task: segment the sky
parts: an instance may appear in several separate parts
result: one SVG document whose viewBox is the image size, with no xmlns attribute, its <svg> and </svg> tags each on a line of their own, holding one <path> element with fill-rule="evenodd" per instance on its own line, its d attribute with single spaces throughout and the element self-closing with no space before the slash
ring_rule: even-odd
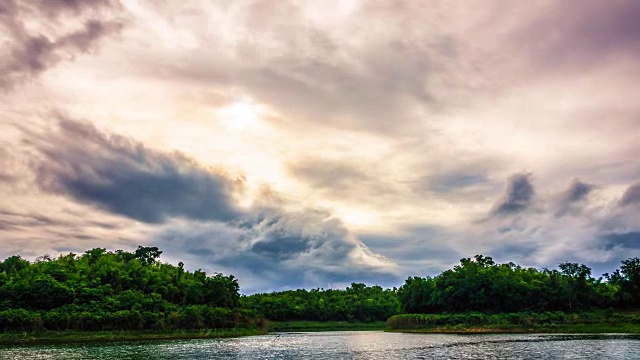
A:
<svg viewBox="0 0 640 360">
<path fill-rule="evenodd" d="M 399 287 L 408 276 L 434 275 L 477 253 L 525 266 L 554 268 L 563 261 L 586 263 L 597 277 L 618 267 L 621 260 L 640 255 L 640 108 L 636 92 L 640 78 L 640 1 L 513 1 L 321 1 L 5 0 L 0 3 L 0 259 L 16 254 L 31 260 L 46 254 L 54 256 L 96 248 L 135 250 L 139 245 L 160 247 L 163 261 L 238 277 L 243 294 L 298 288 L 340 288 L 355 282 Z"/>
</svg>

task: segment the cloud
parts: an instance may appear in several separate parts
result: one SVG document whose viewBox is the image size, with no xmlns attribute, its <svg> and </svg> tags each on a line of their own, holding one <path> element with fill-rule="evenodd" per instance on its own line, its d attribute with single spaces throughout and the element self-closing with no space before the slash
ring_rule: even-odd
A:
<svg viewBox="0 0 640 360">
<path fill-rule="evenodd" d="M 358 185 L 358 183 L 371 181 L 373 177 L 367 174 L 362 170 L 349 163 L 318 159 L 313 159 L 293 164 L 289 167 L 290 172 L 296 177 L 300 177 L 310 182 L 310 185 L 316 188 L 330 189 L 347 188 Z"/>
<path fill-rule="evenodd" d="M 13 196 L 14 203 L 0 203 L 0 233 L 2 237 L 2 245 L 0 249 L 0 259 L 17 254 L 32 259 L 45 253 L 55 255 L 71 252 L 82 252 L 93 247 L 106 247 L 112 249 L 134 249 L 139 244 L 145 244 L 150 240 L 151 226 L 139 223 L 129 219 L 92 210 L 90 207 L 69 203 L 57 197 L 40 194 L 36 197 L 22 196 Z"/>
<path fill-rule="evenodd" d="M 419 225 L 415 226 L 405 226 L 397 233 L 386 235 L 374 233 L 360 233 L 357 237 L 373 251 L 382 255 L 397 263 L 403 274 L 407 276 L 414 276 L 418 270 L 420 275 L 429 274 L 455 265 L 458 259 L 469 254 L 459 252 L 450 246 L 453 233 L 444 228 L 430 226 Z"/>
<path fill-rule="evenodd" d="M 0 183 L 6 183 L 4 184 L 12 183 L 19 180 L 18 171 L 16 161 L 12 155 L 5 149 L 0 148 Z"/>
<path fill-rule="evenodd" d="M 561 217 L 570 212 L 577 213 L 580 211 L 580 207 L 587 199 L 589 194 L 595 189 L 594 185 L 582 182 L 578 179 L 574 179 L 569 189 L 562 194 L 560 198 L 557 211 L 555 215 L 557 217 Z"/>
<path fill-rule="evenodd" d="M 534 266 L 549 266 L 565 260 L 605 264 L 626 255 L 624 246 L 605 246 L 604 234 L 631 234 L 639 229 L 638 103 L 619 94 L 632 93 L 638 76 L 638 4 L 627 2 L 608 4 L 588 0 L 580 7 L 552 1 L 507 5 L 491 0 L 461 6 L 413 1 L 340 1 L 336 2 L 262 1 L 172 2 L 160 1 L 0 0 L 0 92 L 0 174 L 0 224 L 4 254 L 15 252 L 81 251 L 91 246 L 134 246 L 153 240 L 177 261 L 241 276 L 243 289 L 266 289 L 333 284 L 343 281 L 389 279 L 395 274 L 434 274 L 477 252 Z M 117 129 L 131 138 L 109 135 L 78 122 L 55 124 L 45 115 L 52 107 L 75 119 L 87 118 L 99 129 Z M 235 104 L 248 104 L 241 126 L 228 117 Z M 23 144 L 13 128 L 15 123 L 34 129 Z M 204 167 L 204 163 L 224 165 L 225 171 Z M 228 174 L 246 174 L 246 185 Z M 515 173 L 503 189 L 502 180 Z M 61 214 L 71 207 L 76 215 Z M 177 148 L 186 156 L 169 153 Z M 521 174 L 527 168 L 536 176 Z"/>
<path fill-rule="evenodd" d="M 597 1 L 586 1 L 578 8 L 568 3 L 553 2 L 551 6 L 546 6 L 532 13 L 536 14 L 527 24 L 512 34 L 513 46 L 525 50 L 537 65 L 554 72 L 561 70 L 580 71 L 598 66 L 626 55 L 637 56 L 640 43 L 640 25 L 635 16 L 640 10 L 640 4 L 636 2 L 624 2 L 604 3 Z"/>
<path fill-rule="evenodd" d="M 255 216 L 239 223 L 215 224 L 210 223 L 174 225 L 158 234 L 156 244 L 177 257 L 188 256 L 192 264 L 217 271 L 221 269 L 234 274 L 241 280 L 243 293 L 251 292 L 302 287 L 328 287 L 346 284 L 355 281 L 383 284 L 396 284 L 399 280 L 394 263 L 383 257 L 372 252 L 346 229 L 340 220 L 323 211 L 305 210 L 293 212 L 285 212 L 275 209 L 268 209 Z"/>
<path fill-rule="evenodd" d="M 530 180 L 530 174 L 515 174 L 509 178 L 508 186 L 502 200 L 497 203 L 491 211 L 491 216 L 503 216 L 516 214 L 521 212 L 529 207 L 534 196 L 535 192 Z"/>
<path fill-rule="evenodd" d="M 37 0 L 35 1 L 28 1 L 32 6 L 39 11 L 47 14 L 51 16 L 58 16 L 65 13 L 68 13 L 76 15 L 85 11 L 93 9 L 94 10 L 102 8 L 113 8 L 117 9 L 121 7 L 119 0 L 95 0 L 91 1 L 75 0 Z"/>
<path fill-rule="evenodd" d="M 375 197 L 379 200 L 383 197 L 397 193 L 399 189 L 395 188 L 376 172 L 373 166 L 363 166 L 363 164 L 345 160 L 334 160 L 319 158 L 307 158 L 300 161 L 289 164 L 288 169 L 291 175 L 305 182 L 314 191 L 322 191 L 327 197 L 345 199 L 355 199 L 360 200 L 365 197 Z"/>
<path fill-rule="evenodd" d="M 640 249 L 640 232 L 636 231 L 630 231 L 632 232 L 616 233 L 612 233 L 604 235 L 600 237 L 604 244 L 604 248 L 608 250 L 618 247 L 625 249 L 633 249 L 635 250 Z"/>
<path fill-rule="evenodd" d="M 284 260 L 291 259 L 302 253 L 308 253 L 313 252 L 322 253 L 322 257 L 326 260 L 342 261 L 354 248 L 356 244 L 344 241 L 348 233 L 338 219 L 321 219 L 329 214 L 297 213 L 283 216 L 281 215 L 263 220 L 254 227 L 257 238 L 252 240 L 250 251 L 264 257 L 276 260 Z"/>
<path fill-rule="evenodd" d="M 506 170 L 504 160 L 499 156 L 488 155 L 472 148 L 467 149 L 452 147 L 450 141 L 442 141 L 445 136 L 441 136 L 437 139 L 417 140 L 404 146 L 402 152 L 422 154 L 416 160 L 409 158 L 408 165 L 402 172 L 410 189 L 411 194 L 407 201 L 418 198 L 424 203 L 428 202 L 431 206 L 443 208 L 447 207 L 460 213 L 469 211 L 473 207 L 479 210 L 460 215 L 465 218 L 469 216 L 476 217 L 481 216 L 480 212 L 486 213 L 486 202 L 503 192 L 502 185 L 504 174 L 500 174 Z M 481 211 L 477 205 L 482 203 L 485 208 Z M 400 176 L 393 173 L 393 176 Z"/>
<path fill-rule="evenodd" d="M 177 153 L 167 154 L 150 149 L 127 138 L 105 135 L 88 123 L 61 119 L 56 130 L 49 134 L 34 135 L 31 141 L 42 157 L 36 166 L 37 180 L 40 188 L 48 192 L 69 196 L 78 201 L 95 205 L 105 210 L 147 223 L 161 223 L 172 217 L 181 217 L 204 221 L 209 220 L 228 221 L 238 217 L 239 211 L 233 203 L 232 195 L 242 185 L 240 180 L 236 181 L 212 170 L 202 167 L 183 155 Z"/>
<path fill-rule="evenodd" d="M 30 76 L 37 75 L 60 62 L 73 59 L 77 54 L 89 52 L 103 39 L 118 33 L 124 24 L 99 10 L 104 8 L 119 9 L 119 3 L 115 1 L 89 1 L 59 0 L 30 2 L 26 1 L 7 0 L 0 5 L 0 29 L 4 30 L 9 38 L 4 41 L 5 51 L 0 57 L 0 72 L 4 75 L 0 81 L 0 87 L 8 88 L 17 82 L 23 81 Z M 72 16 L 73 21 L 67 17 L 60 19 L 65 14 Z M 74 27 L 67 27 L 67 23 L 78 24 Z M 94 15 L 84 16 L 89 11 L 94 12 Z"/>
<path fill-rule="evenodd" d="M 420 182 L 419 190 L 423 190 L 422 189 L 445 194 L 476 187 L 482 185 L 486 185 L 489 181 L 484 173 L 479 173 L 461 170 L 457 171 L 442 173 L 436 173 L 427 177 Z"/>
<path fill-rule="evenodd" d="M 289 1 L 271 2 L 257 1 L 253 2 L 236 2 L 213 9 L 211 14 L 198 14 L 204 18 L 224 14 L 223 21 L 236 30 L 231 34 L 217 32 L 223 28 L 207 27 L 207 31 L 191 34 L 196 50 L 187 55 L 148 59 L 147 68 L 162 69 L 162 73 L 174 80 L 190 83 L 207 84 L 248 94 L 258 102 L 267 104 L 289 119 L 300 121 L 321 121 L 334 127 L 354 129 L 390 134 L 409 131 L 416 128 L 425 111 L 440 112 L 461 97 L 453 96 L 468 92 L 474 82 L 471 75 L 465 77 L 460 75 L 475 66 L 459 55 L 472 47 L 442 30 L 432 10 L 417 2 L 397 4 L 358 3 L 346 14 L 340 14 L 335 6 Z M 166 9 L 156 9 L 169 24 L 188 10 L 183 8 L 166 14 Z"/>
<path fill-rule="evenodd" d="M 629 186 L 624 193 L 620 201 L 620 205 L 623 206 L 633 205 L 636 204 L 640 204 L 640 183 Z"/>
<path fill-rule="evenodd" d="M 594 187 L 593 185 L 582 182 L 576 178 L 572 184 L 570 188 L 566 193 L 564 199 L 567 203 L 572 203 L 580 201 L 585 200 Z"/>
<path fill-rule="evenodd" d="M 28 227 L 45 229 L 55 238 L 66 236 L 77 242 L 96 243 L 105 232 L 123 233 L 131 226 L 130 219 L 142 222 L 144 231 L 135 233 L 135 241 L 153 242 L 178 261 L 190 261 L 193 266 L 212 271 L 225 271 L 241 278 L 244 292 L 279 288 L 340 286 L 356 281 L 395 284 L 399 281 L 393 262 L 373 252 L 349 232 L 342 222 L 329 211 L 312 210 L 279 201 L 272 204 L 266 198 L 253 208 L 241 210 L 236 206 L 234 195 L 243 190 L 243 179 L 235 180 L 225 174 L 199 165 L 182 154 L 158 152 L 128 138 L 102 133 L 89 123 L 62 118 L 49 133 L 25 130 L 26 141 L 36 151 L 32 163 L 38 187 L 51 196 L 62 195 L 79 207 L 95 206 L 106 212 L 93 212 L 92 221 L 64 220 L 35 213 L 23 214 L 7 212 L 0 213 L 0 227 L 13 232 Z M 123 216 L 121 224 L 110 221 L 100 221 L 100 217 L 117 218 Z M 57 248 L 66 248 L 64 243 L 57 241 Z"/>
</svg>

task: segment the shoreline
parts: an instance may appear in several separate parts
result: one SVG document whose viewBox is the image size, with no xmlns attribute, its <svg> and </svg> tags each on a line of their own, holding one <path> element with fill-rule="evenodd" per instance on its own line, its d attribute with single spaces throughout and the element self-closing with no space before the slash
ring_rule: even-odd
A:
<svg viewBox="0 0 640 360">
<path fill-rule="evenodd" d="M 383 330 L 388 329 L 384 321 L 361 322 L 357 321 L 352 322 L 346 321 L 317 321 L 296 320 L 292 321 L 269 321 L 267 327 L 267 331 L 272 332 L 312 332 L 335 331 L 370 331 Z"/>
<path fill-rule="evenodd" d="M 48 331 L 38 334 L 31 332 L 17 332 L 0 333 L 0 346 L 17 346 L 67 344 L 84 344 L 118 342 L 153 341 L 204 339 L 229 338 L 262 335 L 280 332 L 324 332 L 347 331 L 380 331 L 400 333 L 425 334 L 453 334 L 462 335 L 487 334 L 640 334 L 640 324 L 572 324 L 529 326 L 519 325 L 487 325 L 483 326 L 459 324 L 455 325 L 400 329 L 387 327 L 384 322 L 373 322 L 369 323 L 338 321 L 319 322 L 315 321 L 289 321 L 287 322 L 270 322 L 266 330 L 254 329 L 209 329 L 168 332 L 134 331 Z"/>
<path fill-rule="evenodd" d="M 622 329 L 615 327 L 609 327 L 595 330 L 586 330 L 578 328 L 568 327 L 564 328 L 525 328 L 521 329 L 509 328 L 444 328 L 422 329 L 406 329 L 402 330 L 394 329 L 384 331 L 388 332 L 414 334 L 441 334 L 464 335 L 484 334 L 488 335 L 495 334 L 583 334 L 587 335 L 591 334 L 595 335 L 600 334 L 640 334 L 640 329 Z"/>
<path fill-rule="evenodd" d="M 387 329 L 384 322 L 376 322 L 366 323 L 362 322 L 330 321 L 325 322 L 313 321 L 288 321 L 284 322 L 269 322 L 267 330 L 239 328 L 235 329 L 209 329 L 166 332 L 139 331 L 45 331 L 41 333 L 25 332 L 8 332 L 0 333 L 0 346 L 40 345 L 61 344 L 80 344 L 101 343 L 125 341 L 155 341 L 227 338 L 262 335 L 278 332 L 320 332 L 343 331 L 378 331 Z"/>
<path fill-rule="evenodd" d="M 297 321 L 269 321 L 266 329 L 270 332 L 312 332 L 335 331 L 376 331 L 388 329 L 384 321 L 366 322 L 331 321 Z"/>
<path fill-rule="evenodd" d="M 46 331 L 40 334 L 36 334 L 29 332 L 13 333 L 15 332 L 0 333 L 0 346 L 31 345 L 68 344 L 75 343 L 100 343 L 126 341 L 153 341 L 176 340 L 204 339 L 227 338 L 260 335 L 267 334 L 267 331 L 256 329 L 203 329 L 203 330 L 164 332 L 134 331 Z"/>
<path fill-rule="evenodd" d="M 581 334 L 640 334 L 640 325 L 634 324 L 627 324 L 623 326 L 613 326 L 609 325 L 595 326 L 592 324 L 586 324 L 582 325 L 545 326 L 535 327 L 523 327 L 513 326 L 515 327 L 504 326 L 492 327 L 488 326 L 484 327 L 480 326 L 458 326 L 409 329 L 387 329 L 386 332 L 429 334 L 456 334 L 460 335 L 483 334 Z"/>
<path fill-rule="evenodd" d="M 479 312 L 419 314 L 406 314 L 394 315 L 387 320 L 388 331 L 418 333 L 436 333 L 469 334 L 480 333 L 484 334 L 493 333 L 581 333 L 586 334 L 617 333 L 640 334 L 640 313 L 636 310 L 619 311 L 608 309 L 571 313 L 566 313 L 559 311 L 502 313 L 488 314 Z"/>
</svg>

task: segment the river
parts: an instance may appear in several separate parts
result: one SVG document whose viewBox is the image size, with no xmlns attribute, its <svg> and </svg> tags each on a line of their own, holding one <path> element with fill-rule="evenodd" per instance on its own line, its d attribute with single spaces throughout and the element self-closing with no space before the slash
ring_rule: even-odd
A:
<svg viewBox="0 0 640 360">
<path fill-rule="evenodd" d="M 368 359 L 566 359 L 640 359 L 640 335 L 575 335 L 515 334 L 479 335 L 411 334 L 355 331 L 351 332 L 288 333 L 226 339 L 158 341 L 32 346 L 16 346 L 0 347 L 0 359 L 66 359 L 140 359 L 144 360 L 177 359 Z"/>
</svg>

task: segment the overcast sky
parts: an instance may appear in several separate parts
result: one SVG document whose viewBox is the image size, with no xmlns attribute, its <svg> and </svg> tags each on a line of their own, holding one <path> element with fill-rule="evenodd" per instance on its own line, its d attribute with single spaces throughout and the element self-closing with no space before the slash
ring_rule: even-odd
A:
<svg viewBox="0 0 640 360">
<path fill-rule="evenodd" d="M 436 274 L 456 264 L 460 258 L 483 254 L 498 261 L 553 268 L 565 260 L 590 265 L 596 276 L 616 268 L 621 260 L 640 255 L 640 60 L 640 1 L 271 1 L 3 0 L 0 5 L 0 259 L 17 253 L 30 260 L 45 254 L 80 253 L 93 247 L 132 250 L 139 245 L 160 247 L 163 262 L 184 262 L 188 268 L 236 275 L 244 293 L 304 287 L 342 287 L 354 282 L 399 287 L 407 276 Z"/>
</svg>

